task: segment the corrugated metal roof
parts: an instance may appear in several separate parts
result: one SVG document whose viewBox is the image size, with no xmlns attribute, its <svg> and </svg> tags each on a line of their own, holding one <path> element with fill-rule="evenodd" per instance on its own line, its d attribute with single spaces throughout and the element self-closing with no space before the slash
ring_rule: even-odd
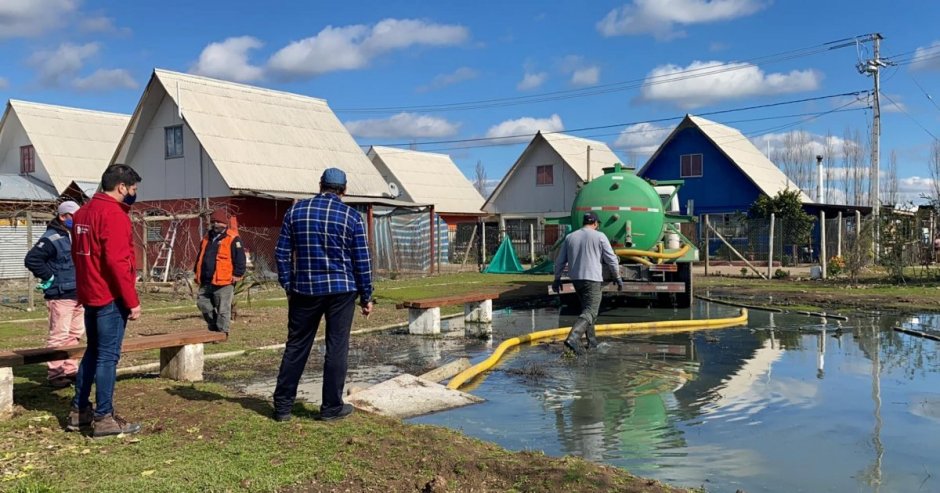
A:
<svg viewBox="0 0 940 493">
<path fill-rule="evenodd" d="M 611 167 L 616 163 L 624 163 L 604 142 L 558 133 L 543 133 L 542 136 L 548 143 L 577 174 L 582 180 L 589 181 L 588 172 L 588 155 L 587 148 L 590 147 L 590 173 L 592 178 L 603 174 L 602 168 Z"/>
<path fill-rule="evenodd" d="M 92 197 L 96 193 L 98 189 L 100 184 L 100 180 L 93 181 L 89 181 L 75 180 L 74 182 L 77 188 L 88 197 Z"/>
<path fill-rule="evenodd" d="M 347 193 L 351 195 L 381 196 L 387 192 L 386 183 L 324 100 L 203 77 L 156 69 L 154 75 L 169 96 L 181 109 L 183 117 L 215 164 L 229 188 L 313 194 L 318 192 L 320 175 L 327 167 L 339 167 L 348 175 Z"/>
<path fill-rule="evenodd" d="M 8 103 L 23 126 L 36 153 L 48 173 L 56 191 L 62 194 L 73 180 L 98 181 L 111 159 L 130 118 L 128 115 L 57 106 L 14 100 Z"/>
<path fill-rule="evenodd" d="M 56 201 L 59 195 L 55 189 L 51 186 L 29 177 L 17 174 L 0 174 L 0 200 L 15 201 L 47 201 L 52 202 Z"/>
<path fill-rule="evenodd" d="M 793 182 L 746 137 L 739 130 L 704 118 L 691 115 L 687 115 L 653 155 L 639 173 L 642 177 L 643 170 L 653 162 L 660 152 L 680 130 L 694 125 L 710 140 L 764 193 L 770 197 L 774 197 L 781 191 L 787 189 L 799 191 L 802 203 L 812 203 L 812 199 L 806 194 Z"/>
<path fill-rule="evenodd" d="M 392 175 L 386 178 L 396 183 L 409 198 L 415 202 L 434 204 L 436 212 L 445 213 L 484 214 L 481 210 L 484 200 L 482 196 L 458 168 L 449 155 L 378 146 L 372 146 L 367 155 L 377 167 L 377 160 L 382 162 Z"/>
</svg>

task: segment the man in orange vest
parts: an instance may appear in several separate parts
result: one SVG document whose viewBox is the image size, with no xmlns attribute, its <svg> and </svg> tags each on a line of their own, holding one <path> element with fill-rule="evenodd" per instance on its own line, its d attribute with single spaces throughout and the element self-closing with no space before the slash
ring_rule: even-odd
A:
<svg viewBox="0 0 940 493">
<path fill-rule="evenodd" d="M 235 283 L 242 279 L 246 270 L 246 257 L 241 240 L 234 231 L 229 230 L 229 215 L 224 209 L 217 209 L 210 217 L 210 227 L 206 236 L 202 240 L 195 267 L 195 278 L 199 285 L 197 304 L 207 323 L 209 331 L 219 331 L 228 335 L 231 315 L 231 310 Z"/>
</svg>

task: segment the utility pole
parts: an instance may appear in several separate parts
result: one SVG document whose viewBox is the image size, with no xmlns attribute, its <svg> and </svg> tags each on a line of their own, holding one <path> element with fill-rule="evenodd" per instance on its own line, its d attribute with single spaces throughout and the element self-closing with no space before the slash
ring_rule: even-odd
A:
<svg viewBox="0 0 940 493">
<path fill-rule="evenodd" d="M 873 41 L 873 58 L 865 61 L 860 61 L 857 67 L 858 71 L 873 78 L 874 85 L 872 105 L 873 111 L 870 177 L 869 203 L 871 204 L 873 218 L 875 222 L 874 232 L 875 260 L 879 257 L 879 242 L 880 190 L 879 186 L 880 164 L 880 136 L 881 132 L 880 91 L 880 68 L 889 65 L 885 60 L 880 59 L 880 43 L 883 38 L 879 33 L 872 33 L 860 41 Z"/>
<path fill-rule="evenodd" d="M 587 157 L 586 156 L 587 172 L 587 178 L 586 183 L 591 181 L 591 147 L 589 144 L 586 149 Z"/>
</svg>

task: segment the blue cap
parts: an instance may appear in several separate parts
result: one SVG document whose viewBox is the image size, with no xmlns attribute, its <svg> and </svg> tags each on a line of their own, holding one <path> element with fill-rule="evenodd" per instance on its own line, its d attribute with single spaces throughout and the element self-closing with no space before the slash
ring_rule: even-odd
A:
<svg viewBox="0 0 940 493">
<path fill-rule="evenodd" d="M 583 225 L 598 223 L 599 219 L 596 213 L 592 212 L 585 212 L 582 223 Z"/>
<path fill-rule="evenodd" d="M 331 185 L 345 186 L 347 183 L 346 176 L 345 172 L 340 169 L 336 168 L 327 168 L 323 173 L 321 177 L 321 183 Z"/>
</svg>

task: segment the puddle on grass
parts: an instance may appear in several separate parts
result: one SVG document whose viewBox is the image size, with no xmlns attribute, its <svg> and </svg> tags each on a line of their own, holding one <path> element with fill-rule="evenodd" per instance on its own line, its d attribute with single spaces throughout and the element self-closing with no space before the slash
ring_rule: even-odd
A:
<svg viewBox="0 0 940 493">
<path fill-rule="evenodd" d="M 560 344 L 539 344 L 510 353 L 496 370 L 471 383 L 472 393 L 487 399 L 486 403 L 416 418 L 409 421 L 447 426 L 515 450 L 532 449 L 558 456 L 568 454 L 623 467 L 634 473 L 689 487 L 703 486 L 709 491 L 787 492 L 850 491 L 940 491 L 940 441 L 933 439 L 940 431 L 940 343 L 895 332 L 894 325 L 940 333 L 940 316 L 859 319 L 845 322 L 751 310 L 748 327 L 672 335 L 608 337 L 609 350 L 579 359 L 563 358 Z M 493 343 L 530 331 L 569 325 L 575 317 L 552 309 L 506 311 L 495 314 Z M 602 313 L 603 323 L 734 316 L 736 308 L 699 302 L 692 310 L 653 310 L 642 308 L 618 308 Z M 491 349 L 464 347 L 474 363 L 489 354 Z"/>
</svg>

